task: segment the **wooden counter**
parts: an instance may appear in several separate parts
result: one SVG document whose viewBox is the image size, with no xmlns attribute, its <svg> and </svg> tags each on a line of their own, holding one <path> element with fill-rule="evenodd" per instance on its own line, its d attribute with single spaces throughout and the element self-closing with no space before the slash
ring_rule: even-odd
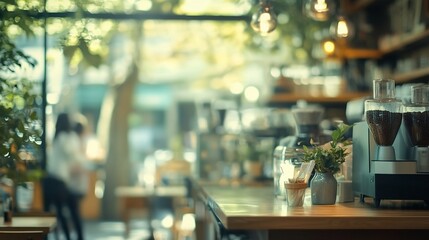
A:
<svg viewBox="0 0 429 240">
<path fill-rule="evenodd" d="M 56 227 L 57 220 L 55 215 L 44 214 L 38 216 L 34 215 L 24 216 L 26 215 L 13 216 L 11 223 L 4 223 L 2 219 L 0 222 L 0 239 L 10 239 L 19 240 L 23 239 L 28 240 L 41 240 L 46 239 L 48 234 Z"/>
<path fill-rule="evenodd" d="M 338 203 L 334 205 L 312 205 L 308 189 L 303 207 L 292 208 L 287 206 L 286 202 L 274 198 L 272 186 L 264 187 L 199 186 L 199 198 L 206 203 L 207 207 L 226 230 L 248 230 L 252 232 L 258 232 L 257 237 L 252 239 L 285 239 L 285 235 L 289 239 L 336 239 L 340 238 L 351 239 L 427 239 L 429 235 L 429 208 L 421 201 L 383 201 L 380 207 L 376 208 L 370 203 L 361 203 L 357 201 L 350 203 Z"/>
</svg>

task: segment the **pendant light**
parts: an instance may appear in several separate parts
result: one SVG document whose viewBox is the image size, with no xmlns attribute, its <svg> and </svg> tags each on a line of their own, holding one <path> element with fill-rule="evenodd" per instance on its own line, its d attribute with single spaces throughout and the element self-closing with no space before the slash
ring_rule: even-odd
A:
<svg viewBox="0 0 429 240">
<path fill-rule="evenodd" d="M 324 39 L 326 40 L 322 41 L 322 47 L 323 51 L 327 56 L 331 56 L 335 54 L 336 49 L 336 45 L 334 40 L 330 39 Z"/>
<path fill-rule="evenodd" d="M 307 15 L 313 19 L 319 21 L 324 21 L 328 20 L 330 16 L 334 13 L 335 9 L 335 4 L 333 0 L 307 0 L 304 6 L 304 10 L 306 14 Z"/>
<path fill-rule="evenodd" d="M 337 20 L 333 22 L 333 23 L 331 26 L 331 32 L 334 37 L 339 38 L 348 38 L 352 36 L 353 34 L 353 28 L 350 22 L 345 16 L 341 15 L 339 16 L 338 16 Z"/>
<path fill-rule="evenodd" d="M 274 11 L 273 10 L 271 5 L 268 0 L 261 0 L 260 3 L 260 7 L 258 11 L 252 15 L 251 25 L 254 30 L 262 35 L 265 35 L 275 30 L 275 29 L 277 25 L 277 17 Z"/>
</svg>

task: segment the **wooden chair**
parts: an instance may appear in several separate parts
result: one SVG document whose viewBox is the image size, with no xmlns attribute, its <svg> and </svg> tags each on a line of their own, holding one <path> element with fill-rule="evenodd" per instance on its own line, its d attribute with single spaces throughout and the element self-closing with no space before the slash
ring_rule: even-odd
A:
<svg viewBox="0 0 429 240">
<path fill-rule="evenodd" d="M 172 229 L 173 235 L 173 239 L 177 239 L 183 232 L 180 226 L 181 225 L 184 214 L 188 214 L 193 212 L 193 206 L 190 206 L 190 187 L 189 183 L 191 176 L 191 165 L 188 161 L 182 160 L 178 160 L 173 158 L 173 159 L 166 162 L 158 167 L 156 171 L 156 186 L 169 185 L 173 186 L 176 185 L 184 185 L 187 189 L 187 194 L 182 197 L 175 197 L 171 198 L 171 206 L 170 206 L 174 219 Z"/>
<path fill-rule="evenodd" d="M 119 198 L 120 208 L 120 214 L 123 221 L 125 225 L 125 237 L 128 238 L 130 233 L 130 226 L 131 220 L 137 216 L 141 218 L 141 215 L 148 216 L 149 201 L 148 196 L 144 193 L 143 189 L 138 189 L 138 187 L 120 187 L 115 190 L 115 195 Z"/>
<path fill-rule="evenodd" d="M 182 160 L 173 159 L 168 161 L 157 167 L 156 172 L 156 185 L 167 185 L 184 184 L 184 179 L 191 176 L 191 165 L 188 161 Z"/>
</svg>

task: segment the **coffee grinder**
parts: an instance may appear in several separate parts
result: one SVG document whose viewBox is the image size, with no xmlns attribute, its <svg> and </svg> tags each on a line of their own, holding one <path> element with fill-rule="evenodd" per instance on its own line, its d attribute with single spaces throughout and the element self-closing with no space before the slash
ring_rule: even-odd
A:
<svg viewBox="0 0 429 240">
<path fill-rule="evenodd" d="M 315 105 L 308 106 L 298 106 L 291 109 L 292 113 L 296 123 L 296 134 L 294 135 L 288 136 L 280 140 L 280 144 L 281 146 L 301 148 L 303 146 L 311 146 L 317 144 L 322 144 L 327 142 L 331 139 L 329 135 L 324 134 L 320 126 L 320 122 L 322 121 L 324 110 L 322 107 Z"/>
<path fill-rule="evenodd" d="M 416 170 L 420 173 L 429 172 L 429 101 L 429 85 L 417 85 L 411 87 L 411 104 L 405 105 L 403 118 L 404 120 L 404 124 L 413 146 L 412 156 L 416 161 Z"/>
<path fill-rule="evenodd" d="M 375 159 L 383 161 L 384 160 L 396 160 L 396 156 L 393 144 L 401 125 L 402 117 L 402 102 L 395 98 L 395 84 L 394 80 L 378 79 L 373 81 L 373 99 L 369 99 L 365 101 L 365 109 L 366 121 L 376 143 L 376 154 Z"/>
<path fill-rule="evenodd" d="M 402 123 L 402 102 L 395 98 L 395 84 L 394 80 L 378 79 L 373 81 L 373 98 L 365 101 L 365 120 L 354 124 L 353 129 L 353 172 L 352 176 L 353 182 L 353 189 L 356 195 L 360 196 L 360 201 L 363 202 L 365 197 L 372 197 L 374 201 L 374 206 L 379 207 L 381 199 L 400 200 L 422 200 L 429 201 L 429 174 L 417 172 L 416 160 L 409 157 L 409 152 L 412 151 L 413 146 L 408 145 L 406 139 L 404 127 Z"/>
</svg>

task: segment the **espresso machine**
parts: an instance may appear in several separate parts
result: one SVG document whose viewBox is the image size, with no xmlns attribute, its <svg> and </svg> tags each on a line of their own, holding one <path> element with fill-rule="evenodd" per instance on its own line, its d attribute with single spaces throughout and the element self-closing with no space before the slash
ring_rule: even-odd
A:
<svg viewBox="0 0 429 240">
<path fill-rule="evenodd" d="M 378 79 L 373 81 L 373 98 L 365 100 L 365 120 L 355 123 L 353 127 L 353 172 L 352 177 L 354 193 L 360 197 L 360 201 L 363 202 L 365 197 L 372 197 L 376 207 L 379 207 L 381 200 L 423 200 L 428 204 L 429 198 L 429 172 L 425 171 L 420 171 L 417 167 L 417 160 L 413 157 L 414 147 L 411 141 L 405 124 L 403 124 L 403 103 L 395 97 L 395 84 L 394 80 Z"/>
</svg>

